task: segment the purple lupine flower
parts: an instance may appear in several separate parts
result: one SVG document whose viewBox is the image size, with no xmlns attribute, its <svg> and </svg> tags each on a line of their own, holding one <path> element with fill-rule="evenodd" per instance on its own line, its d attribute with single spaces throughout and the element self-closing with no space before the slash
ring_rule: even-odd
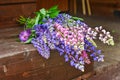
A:
<svg viewBox="0 0 120 80">
<path fill-rule="evenodd" d="M 41 56 L 47 59 L 50 57 L 50 48 L 46 45 L 48 44 L 44 43 L 44 42 L 41 38 L 40 40 L 38 36 L 37 38 L 33 38 L 31 42 L 34 46 L 35 47 L 36 47 L 38 51 Z"/>
<path fill-rule="evenodd" d="M 24 42 L 28 40 L 30 35 L 31 35 L 31 30 L 29 28 L 28 30 L 22 31 L 19 35 L 19 37 L 20 41 Z"/>
</svg>

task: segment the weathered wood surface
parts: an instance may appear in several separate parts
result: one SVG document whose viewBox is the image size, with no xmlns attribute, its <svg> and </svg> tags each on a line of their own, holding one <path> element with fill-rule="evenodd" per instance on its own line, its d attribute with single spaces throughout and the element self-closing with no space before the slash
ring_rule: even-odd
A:
<svg viewBox="0 0 120 80">
<path fill-rule="evenodd" d="M 120 6 L 120 0 L 103 0 L 105 1 L 101 0 L 90 0 L 91 4 L 92 10 L 93 15 L 97 15 L 110 16 L 114 16 L 114 11 L 118 9 L 120 10 L 119 4 Z"/>
<path fill-rule="evenodd" d="M 112 16 L 113 18 L 114 14 L 114 11 L 119 10 L 120 10 L 120 0 L 89 0 L 90 2 L 91 9 L 93 17 L 94 16 Z M 82 14 L 82 5 L 81 7 L 82 3 L 81 0 L 77 0 L 77 12 L 78 16 L 80 14 Z M 87 6 L 86 7 L 87 9 Z"/>
<path fill-rule="evenodd" d="M 15 4 L 22 3 L 33 3 L 37 1 L 35 0 L 1 0 L 0 3 L 0 5 L 12 4 L 15 3 Z"/>
<path fill-rule="evenodd" d="M 73 67 L 71 67 L 69 63 L 65 63 L 64 58 L 64 57 L 59 55 L 57 51 L 51 51 L 51 57 L 47 60 L 42 57 L 38 53 L 34 47 L 30 44 L 26 45 L 19 42 L 16 42 L 16 39 L 19 33 L 23 28 L 12 28 L 10 29 L 6 29 L 0 30 L 0 64 L 0 80 L 69 80 L 87 73 L 92 71 L 93 69 L 93 63 L 89 65 L 86 65 L 85 71 L 83 74 L 82 72 L 78 70 Z"/>
<path fill-rule="evenodd" d="M 58 8 L 62 11 L 68 11 L 69 7 L 69 2 L 68 4 L 69 0 L 37 0 L 37 9 L 45 8 L 48 9 L 53 6 L 58 5 Z"/>
<path fill-rule="evenodd" d="M 36 1 L 34 0 L 1 0 L 0 3 L 0 28 L 13 27 L 19 26 L 18 25 L 17 20 L 19 17 L 20 16 L 27 16 L 27 17 L 32 15 L 36 10 Z"/>
</svg>

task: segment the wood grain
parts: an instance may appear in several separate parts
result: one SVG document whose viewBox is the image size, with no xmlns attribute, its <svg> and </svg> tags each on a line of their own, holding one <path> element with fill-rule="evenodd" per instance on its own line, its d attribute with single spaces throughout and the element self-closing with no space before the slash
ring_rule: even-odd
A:
<svg viewBox="0 0 120 80">
<path fill-rule="evenodd" d="M 13 4 L 23 3 L 27 3 L 36 2 L 36 0 L 1 0 L 0 3 L 0 5 Z"/>
<path fill-rule="evenodd" d="M 92 10 L 93 15 L 97 15 L 110 16 L 114 16 L 113 12 L 114 14 L 114 12 L 117 8 L 118 0 L 106 0 L 102 1 L 98 0 L 90 0 L 91 4 Z"/>
<path fill-rule="evenodd" d="M 68 0 L 37 0 L 37 10 L 42 9 L 40 8 L 44 8 L 48 9 L 53 6 L 58 5 L 58 8 L 62 11 L 68 11 Z"/>
<path fill-rule="evenodd" d="M 16 27 L 20 25 L 17 23 L 17 18 L 18 20 L 19 16 L 26 16 L 27 17 L 32 15 L 36 10 L 36 4 L 35 0 L 1 0 L 0 3 L 0 28 L 1 28 Z"/>
<path fill-rule="evenodd" d="M 51 54 L 51 58 L 47 60 L 41 57 L 37 52 L 38 51 L 33 51 L 32 53 L 31 51 L 27 57 L 25 53 L 22 53 L 18 55 L 10 56 L 12 57 L 3 58 L 0 60 L 2 65 L 3 63 L 6 66 L 7 72 L 3 72 L 3 68 L 1 66 L 0 69 L 0 75 L 1 73 L 0 79 L 14 80 L 18 79 L 16 80 L 70 80 L 77 77 L 87 73 L 93 71 L 93 63 L 89 65 L 86 65 L 85 70 L 85 72 L 84 73 L 78 70 L 73 67 L 71 67 L 69 63 L 65 63 L 63 56 L 59 56 L 59 55 L 56 51 L 52 51 Z M 20 77 L 19 78 L 19 79 L 16 78 Z"/>
</svg>

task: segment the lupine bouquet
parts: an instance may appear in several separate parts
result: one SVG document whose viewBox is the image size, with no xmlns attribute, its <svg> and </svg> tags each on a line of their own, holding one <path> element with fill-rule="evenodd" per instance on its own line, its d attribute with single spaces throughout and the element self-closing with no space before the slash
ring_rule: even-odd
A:
<svg viewBox="0 0 120 80">
<path fill-rule="evenodd" d="M 101 50 L 98 50 L 97 47 L 96 42 L 95 44 L 94 39 L 98 39 L 104 43 L 108 44 L 109 45 L 114 45 L 113 37 L 109 34 L 111 33 L 102 28 L 102 26 L 93 28 L 89 27 L 88 25 L 84 23 L 82 18 L 74 17 L 64 13 L 58 13 L 60 12 L 57 8 L 57 6 L 54 6 L 48 10 L 42 9 L 37 12 L 36 11 L 36 16 L 33 18 L 25 18 L 21 16 L 21 17 L 19 20 L 20 23 L 25 24 L 25 30 L 20 33 L 19 36 L 21 42 L 28 43 L 32 43 L 33 45 L 37 50 L 41 56 L 47 59 L 50 57 L 50 50 L 56 50 L 59 52 L 60 56 L 62 56 L 65 58 L 65 62 L 70 62 L 70 65 L 82 71 L 84 71 L 84 68 L 85 64 L 90 64 L 91 62 L 90 56 L 92 59 L 92 60 L 100 62 L 100 61 L 104 61 L 104 55 L 101 54 Z"/>
</svg>

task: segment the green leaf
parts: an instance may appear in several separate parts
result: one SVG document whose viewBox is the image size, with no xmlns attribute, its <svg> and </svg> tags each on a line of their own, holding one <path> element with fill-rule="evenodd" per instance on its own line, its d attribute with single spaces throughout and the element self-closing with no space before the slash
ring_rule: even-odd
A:
<svg viewBox="0 0 120 80">
<path fill-rule="evenodd" d="M 26 24 L 26 28 L 33 28 L 33 27 L 35 23 L 35 18 L 29 19 L 31 18 L 28 18 Z"/>
<path fill-rule="evenodd" d="M 43 7 L 41 10 L 40 8 L 40 13 L 44 15 L 46 15 L 46 11 Z"/>
<path fill-rule="evenodd" d="M 36 32 L 34 31 L 36 30 L 31 30 L 32 33 Z"/>
<path fill-rule="evenodd" d="M 25 24 L 26 25 L 26 29 L 29 29 L 27 28 L 31 29 L 35 26 L 33 25 L 42 24 L 43 24 L 43 19 L 47 18 L 45 19 L 49 18 L 47 17 L 54 18 L 59 14 L 60 11 L 57 9 L 57 6 L 52 6 L 54 7 L 51 7 L 48 11 L 43 8 L 41 9 L 37 12 L 35 12 L 36 16 L 33 18 L 25 18 L 22 16 L 19 17 L 21 18 L 17 21 L 21 23 L 21 24 Z"/>
<path fill-rule="evenodd" d="M 54 18 L 58 15 L 60 11 L 59 10 L 54 12 L 50 14 L 49 13 L 50 18 Z"/>
<path fill-rule="evenodd" d="M 27 44 L 31 43 L 32 38 L 30 38 L 25 42 L 23 42 Z"/>
<path fill-rule="evenodd" d="M 30 37 L 32 38 L 36 36 L 35 31 L 36 30 L 32 30 L 32 33 Z"/>
<path fill-rule="evenodd" d="M 37 25 L 39 21 L 40 15 L 41 14 L 38 14 L 35 21 L 35 25 Z"/>
<path fill-rule="evenodd" d="M 51 11 L 59 9 L 58 8 L 57 4 L 56 6 L 51 7 L 48 11 Z"/>
<path fill-rule="evenodd" d="M 22 16 L 20 16 L 20 17 L 17 21 L 21 24 L 25 24 L 27 20 L 27 19 Z"/>
<path fill-rule="evenodd" d="M 75 20 L 85 21 L 84 20 L 84 19 L 77 17 L 71 17 Z"/>
<path fill-rule="evenodd" d="M 96 48 L 97 46 L 97 44 L 93 41 L 95 40 L 89 39 L 87 37 L 87 40 L 91 42 Z"/>
<path fill-rule="evenodd" d="M 59 13 L 61 11 L 59 10 L 58 10 L 57 6 L 54 6 L 50 8 L 47 12 L 48 15 L 49 13 L 49 17 L 50 15 L 51 17 L 52 15 L 51 19 L 52 17 L 54 18 L 55 17 L 51 14 L 56 14 L 56 15 L 55 16 L 56 17 L 57 14 L 58 15 L 58 14 L 55 13 Z"/>
</svg>

